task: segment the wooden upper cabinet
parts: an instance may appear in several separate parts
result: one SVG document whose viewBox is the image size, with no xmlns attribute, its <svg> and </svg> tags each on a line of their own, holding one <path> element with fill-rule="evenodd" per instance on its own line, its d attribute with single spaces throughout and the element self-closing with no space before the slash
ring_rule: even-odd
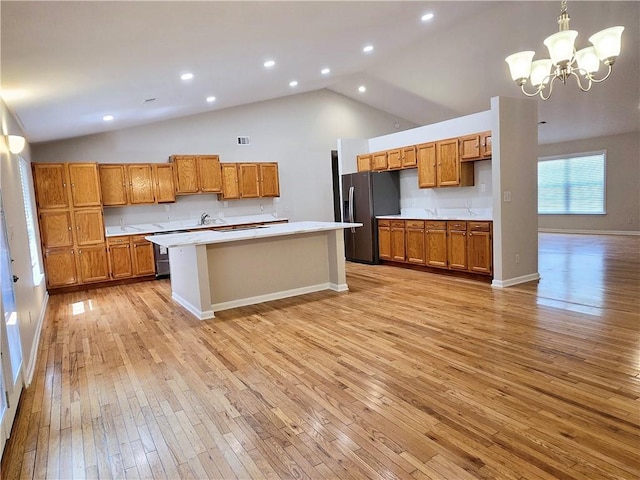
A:
<svg viewBox="0 0 640 480">
<path fill-rule="evenodd" d="M 437 155 L 436 142 L 432 143 L 421 144 L 416 147 L 416 152 L 418 171 L 418 183 L 420 188 L 437 187 Z"/>
<path fill-rule="evenodd" d="M 65 208 L 69 207 L 67 170 L 65 164 L 51 164 L 33 163 L 32 168 L 36 200 L 39 209 L 61 208 Z"/>
<path fill-rule="evenodd" d="M 480 147 L 480 151 L 482 158 L 490 158 L 492 155 L 492 131 L 488 131 L 481 134 Z"/>
<path fill-rule="evenodd" d="M 44 248 L 65 247 L 69 247 L 73 246 L 73 236 L 71 215 L 69 210 L 46 210 L 39 213 L 39 222 L 41 234 L 41 241 Z"/>
<path fill-rule="evenodd" d="M 100 187 L 97 163 L 68 163 L 69 181 L 71 188 L 71 194 L 72 202 L 74 207 L 83 207 L 102 206 Z"/>
<path fill-rule="evenodd" d="M 87 208 L 73 211 L 73 217 L 75 228 L 76 245 L 81 246 L 101 244 L 105 243 L 105 236 L 102 209 L 98 208 Z"/>
<path fill-rule="evenodd" d="M 481 158 L 480 139 L 480 134 L 473 134 L 461 137 L 460 138 L 460 160 L 464 162 L 465 161 L 476 160 Z"/>
<path fill-rule="evenodd" d="M 240 198 L 240 192 L 238 178 L 238 168 L 236 163 L 221 163 L 222 181 L 222 199 L 236 199 Z"/>
<path fill-rule="evenodd" d="M 128 190 L 128 183 L 126 175 L 126 169 L 124 165 L 118 164 L 111 165 L 107 164 L 99 164 L 99 171 L 100 184 L 103 206 L 111 206 L 128 205 L 128 199 L 127 192 Z"/>
<path fill-rule="evenodd" d="M 402 149 L 395 149 L 387 151 L 387 169 L 400 169 L 402 166 Z"/>
<path fill-rule="evenodd" d="M 437 180 L 438 186 L 452 186 L 460 184 L 460 164 L 458 152 L 458 138 L 436 142 L 437 152 Z"/>
<path fill-rule="evenodd" d="M 199 191 L 206 193 L 218 193 L 222 191 L 222 177 L 219 156 L 215 155 L 209 155 L 205 156 L 197 156 L 199 185 Z"/>
<path fill-rule="evenodd" d="M 402 168 L 407 168 L 416 167 L 417 165 L 416 146 L 412 146 L 402 147 Z"/>
<path fill-rule="evenodd" d="M 173 170 L 173 165 L 169 163 L 164 164 L 153 164 L 153 177 L 155 184 L 155 199 L 157 203 L 167 203 L 176 201 L 176 193 Z"/>
<path fill-rule="evenodd" d="M 58 248 L 56 249 L 49 249 L 44 252 L 44 261 L 46 281 L 48 287 L 58 287 L 76 284 L 78 280 L 75 252 L 73 248 Z"/>
<path fill-rule="evenodd" d="M 199 189 L 198 174 L 198 168 L 196 156 L 190 155 L 175 155 L 170 158 L 174 165 L 174 174 L 177 194 L 193 194 L 198 193 Z"/>
<path fill-rule="evenodd" d="M 257 163 L 240 163 L 238 166 L 238 173 L 240 189 L 240 196 L 243 198 L 256 198 L 260 196 L 259 175 L 259 167 Z"/>
<path fill-rule="evenodd" d="M 270 163 L 259 163 L 260 183 L 260 197 L 280 197 L 279 183 L 278 164 L 274 162 Z"/>
<path fill-rule="evenodd" d="M 372 168 L 372 155 L 370 154 L 361 154 L 357 156 L 357 171 L 359 172 L 366 171 L 370 171 Z"/>
<path fill-rule="evenodd" d="M 381 152 L 377 152 L 372 154 L 372 170 L 387 170 L 388 168 L 387 151 L 383 151 Z"/>
<path fill-rule="evenodd" d="M 149 204 L 154 203 L 154 183 L 152 177 L 152 166 L 149 164 L 135 164 L 131 165 L 127 165 L 127 171 L 129 182 L 129 199 L 131 204 Z"/>
</svg>

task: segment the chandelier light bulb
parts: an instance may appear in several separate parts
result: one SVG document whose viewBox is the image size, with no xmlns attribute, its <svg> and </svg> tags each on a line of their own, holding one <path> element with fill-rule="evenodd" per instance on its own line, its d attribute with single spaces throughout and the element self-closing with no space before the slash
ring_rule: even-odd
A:
<svg viewBox="0 0 640 480">
<path fill-rule="evenodd" d="M 534 51 L 523 51 L 521 52 L 515 53 L 509 56 L 505 60 L 509 66 L 512 79 L 518 83 L 518 84 L 525 83 L 530 74 L 532 60 L 535 53 Z"/>
<path fill-rule="evenodd" d="M 537 60 L 531 63 L 531 74 L 530 76 L 531 84 L 536 87 L 542 84 L 546 85 L 550 79 L 550 74 L 552 65 L 552 61 L 548 59 Z"/>
<path fill-rule="evenodd" d="M 598 71 L 600 67 L 600 61 L 597 55 L 595 47 L 591 46 L 582 49 L 576 52 L 576 60 L 579 68 L 589 73 L 594 73 Z"/>
<path fill-rule="evenodd" d="M 589 40 L 595 47 L 599 60 L 607 63 L 607 60 L 612 64 L 620 53 L 621 45 L 621 35 L 625 27 L 621 26 L 608 28 L 596 33 L 589 38 Z"/>
<path fill-rule="evenodd" d="M 565 65 L 570 62 L 573 56 L 575 40 L 578 34 L 578 32 L 574 30 L 565 30 L 551 35 L 545 39 L 543 43 L 547 46 L 551 60 L 554 65 Z"/>
</svg>

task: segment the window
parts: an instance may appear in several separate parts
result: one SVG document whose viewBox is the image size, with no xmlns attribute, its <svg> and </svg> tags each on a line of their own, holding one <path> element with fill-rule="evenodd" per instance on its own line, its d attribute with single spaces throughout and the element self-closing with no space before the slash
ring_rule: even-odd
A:
<svg viewBox="0 0 640 480">
<path fill-rule="evenodd" d="M 29 173 L 29 165 L 21 156 L 19 159 L 19 168 L 23 199 L 24 209 L 27 228 L 32 274 L 34 285 L 39 285 L 43 278 L 40 255 L 39 250 L 36 233 L 36 227 L 34 217 L 32 197 L 33 197 Z"/>
<path fill-rule="evenodd" d="M 538 214 L 605 214 L 605 167 L 606 151 L 552 157 L 542 158 L 538 160 Z"/>
</svg>

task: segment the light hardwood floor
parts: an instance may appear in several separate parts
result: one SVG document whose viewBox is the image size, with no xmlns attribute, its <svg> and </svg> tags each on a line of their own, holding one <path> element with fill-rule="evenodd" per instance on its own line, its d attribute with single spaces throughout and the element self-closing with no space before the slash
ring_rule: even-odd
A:
<svg viewBox="0 0 640 480">
<path fill-rule="evenodd" d="M 436 479 L 636 479 L 640 474 L 640 316 L 640 238 L 632 237 L 542 235 L 540 246 L 541 282 L 494 290 L 488 284 L 392 267 L 348 264 L 349 293 L 324 292 L 219 313 L 215 320 L 199 322 L 170 300 L 170 282 L 157 281 L 51 296 L 33 385 L 25 391 L 2 466 L 2 478 L 182 478 L 243 479 L 311 478 Z"/>
</svg>

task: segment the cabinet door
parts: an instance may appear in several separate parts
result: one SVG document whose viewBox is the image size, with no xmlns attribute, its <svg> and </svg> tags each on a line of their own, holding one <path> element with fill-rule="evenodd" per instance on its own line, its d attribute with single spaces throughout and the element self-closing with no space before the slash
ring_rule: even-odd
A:
<svg viewBox="0 0 640 480">
<path fill-rule="evenodd" d="M 449 140 L 437 142 L 437 182 L 438 186 L 454 186 L 460 184 L 460 163 L 458 153 L 458 139 L 451 139 Z"/>
<path fill-rule="evenodd" d="M 39 209 L 60 208 L 67 208 L 69 204 L 67 185 L 67 176 L 64 164 L 41 164 L 33 163 L 32 168 L 36 201 Z"/>
<path fill-rule="evenodd" d="M 387 170 L 388 166 L 387 153 L 388 152 L 385 151 L 381 152 L 377 152 L 372 154 L 372 170 Z"/>
<path fill-rule="evenodd" d="M 238 171 L 237 164 L 233 163 L 222 163 L 221 167 L 223 183 L 222 194 L 222 199 L 235 199 L 240 198 L 240 192 L 238 180 Z"/>
<path fill-rule="evenodd" d="M 437 151 L 435 143 L 429 143 L 427 144 L 422 144 L 417 146 L 416 151 L 418 171 L 418 180 L 419 188 L 428 188 L 437 186 Z"/>
<path fill-rule="evenodd" d="M 357 156 L 357 171 L 359 172 L 366 171 L 370 171 L 372 167 L 372 155 L 370 154 L 362 154 Z"/>
<path fill-rule="evenodd" d="M 197 160 L 195 156 L 179 155 L 175 155 L 170 158 L 174 166 L 174 174 L 177 195 L 198 193 L 199 189 L 198 175 Z"/>
<path fill-rule="evenodd" d="M 259 163 L 260 181 L 260 197 L 278 197 L 280 194 L 279 188 L 278 165 L 277 163 Z"/>
<path fill-rule="evenodd" d="M 78 266 L 80 282 L 85 283 L 107 280 L 109 277 L 106 247 L 103 245 L 82 247 L 78 249 Z"/>
<path fill-rule="evenodd" d="M 404 262 L 405 260 L 405 232 L 404 221 L 391 221 L 391 258 L 393 261 Z"/>
<path fill-rule="evenodd" d="M 129 199 L 131 204 L 150 204 L 154 203 L 154 187 L 152 177 L 152 166 L 149 164 L 141 164 L 137 165 L 128 165 L 127 170 L 129 181 Z"/>
<path fill-rule="evenodd" d="M 81 207 L 102 206 L 98 171 L 96 163 L 69 163 L 68 165 L 72 202 L 74 207 Z"/>
<path fill-rule="evenodd" d="M 103 206 L 128 205 L 127 191 L 128 184 L 126 176 L 126 170 L 124 165 L 116 165 L 100 164 L 99 169 L 100 184 Z"/>
<path fill-rule="evenodd" d="M 49 211 L 42 211 L 39 215 L 39 220 L 42 244 L 44 248 L 63 247 L 73 247 L 73 233 L 72 228 L 71 215 L 68 210 L 51 210 Z"/>
<path fill-rule="evenodd" d="M 460 160 L 463 161 L 476 160 L 481 158 L 480 134 L 475 134 L 471 135 L 468 135 L 460 138 Z"/>
<path fill-rule="evenodd" d="M 469 270 L 476 273 L 492 274 L 492 244 L 491 227 L 489 222 L 470 222 L 469 226 L 468 243 L 468 258 Z"/>
<path fill-rule="evenodd" d="M 448 252 L 449 268 L 455 270 L 467 270 L 468 266 L 467 259 L 467 244 L 466 231 L 452 230 L 448 232 Z"/>
<path fill-rule="evenodd" d="M 169 163 L 165 164 L 153 165 L 153 174 L 155 185 L 155 199 L 157 203 L 168 203 L 176 201 L 176 195 L 173 170 L 173 165 Z"/>
<path fill-rule="evenodd" d="M 414 146 L 410 146 L 402 148 L 402 168 L 409 168 L 417 166 L 417 162 L 416 147 Z"/>
<path fill-rule="evenodd" d="M 255 198 L 259 197 L 259 168 L 257 163 L 240 163 L 238 166 L 240 190 L 240 194 L 241 198 Z"/>
<path fill-rule="evenodd" d="M 101 209 L 94 208 L 92 209 L 83 209 L 73 211 L 73 217 L 75 226 L 76 240 L 76 245 L 81 246 L 103 244 L 105 240 L 104 233 L 103 215 Z"/>
<path fill-rule="evenodd" d="M 400 169 L 402 166 L 402 153 L 401 149 L 395 149 L 387 152 L 387 163 L 388 169 Z"/>
<path fill-rule="evenodd" d="M 125 278 L 133 275 L 133 268 L 130 242 L 129 237 L 118 237 L 115 241 L 111 239 L 109 241 L 109 254 L 111 278 Z"/>
<path fill-rule="evenodd" d="M 426 232 L 426 255 L 427 265 L 435 267 L 447 267 L 447 240 L 446 229 L 436 230 L 428 230 Z"/>
<path fill-rule="evenodd" d="M 492 155 L 492 134 L 489 130 L 489 132 L 484 132 L 481 136 L 481 156 L 484 158 L 490 158 Z"/>
<path fill-rule="evenodd" d="M 199 184 L 200 192 L 218 193 L 222 191 L 222 177 L 219 157 L 216 155 L 212 155 L 208 156 L 197 156 L 198 162 Z"/>
<path fill-rule="evenodd" d="M 378 225 L 378 234 L 379 256 L 380 259 L 391 260 L 391 231 L 389 222 L 384 222 L 380 221 Z"/>
<path fill-rule="evenodd" d="M 133 253 L 133 273 L 137 276 L 155 274 L 155 263 L 153 245 L 152 243 L 144 239 L 144 235 L 132 237 Z"/>
<path fill-rule="evenodd" d="M 425 247 L 425 237 L 424 222 L 420 221 L 406 221 L 406 258 L 408 263 L 422 264 L 426 264 Z"/>
<path fill-rule="evenodd" d="M 47 287 L 56 287 L 77 284 L 77 275 L 75 254 L 73 248 L 65 248 L 63 249 L 54 249 L 46 250 L 44 256 L 44 263 L 46 275 Z"/>
</svg>

